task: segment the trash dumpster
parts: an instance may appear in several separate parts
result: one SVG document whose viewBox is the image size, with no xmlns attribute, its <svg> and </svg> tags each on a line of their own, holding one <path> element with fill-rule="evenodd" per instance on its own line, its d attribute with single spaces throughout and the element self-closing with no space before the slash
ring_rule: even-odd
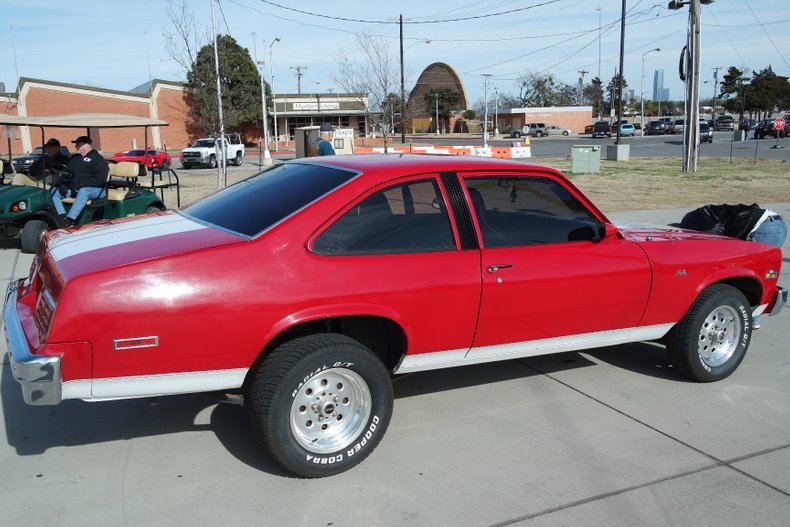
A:
<svg viewBox="0 0 790 527">
<path fill-rule="evenodd" d="M 599 145 L 573 145 L 571 148 L 571 173 L 600 173 L 600 159 L 601 157 Z"/>
</svg>

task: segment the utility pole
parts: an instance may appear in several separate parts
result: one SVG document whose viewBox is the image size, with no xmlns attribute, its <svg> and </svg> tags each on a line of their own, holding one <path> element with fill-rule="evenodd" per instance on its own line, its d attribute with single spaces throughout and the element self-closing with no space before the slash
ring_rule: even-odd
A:
<svg viewBox="0 0 790 527">
<path fill-rule="evenodd" d="M 218 112 L 220 132 L 219 143 L 219 148 L 220 152 L 217 152 L 221 167 L 218 170 L 218 176 L 217 187 L 221 186 L 224 174 L 224 182 L 227 186 L 227 163 L 226 156 L 227 152 L 225 139 L 223 109 L 221 95 L 221 87 L 219 67 L 216 27 L 216 20 L 214 8 L 214 0 L 211 0 L 212 28 L 216 78 L 216 87 L 218 103 Z"/>
<path fill-rule="evenodd" d="M 580 74 L 579 83 L 579 101 L 580 105 L 584 105 L 583 90 L 583 82 L 584 76 L 589 72 L 585 70 L 579 70 L 578 73 Z"/>
<path fill-rule="evenodd" d="M 487 144 L 488 137 L 488 109 L 487 90 L 488 82 L 492 74 L 483 74 L 484 79 L 484 112 L 483 135 L 483 147 L 487 149 L 488 143 Z"/>
<path fill-rule="evenodd" d="M 498 88 L 496 87 L 494 88 L 495 92 L 495 108 L 494 131 L 494 136 L 496 139 L 499 134 L 498 125 Z"/>
<path fill-rule="evenodd" d="M 264 78 L 265 66 L 265 61 L 257 61 L 257 51 L 256 32 L 251 32 L 254 40 L 254 50 L 255 62 L 260 68 L 260 82 L 261 96 L 262 116 L 263 144 L 261 149 L 263 152 L 263 159 L 261 159 L 260 150 L 259 153 L 259 160 L 260 166 L 272 166 L 272 161 L 269 146 L 268 120 L 266 99 Z"/>
<path fill-rule="evenodd" d="M 598 38 L 598 68 L 597 77 L 602 84 L 601 73 L 601 14 L 603 10 L 600 6 L 596 9 L 599 15 Z M 602 118 L 601 110 L 602 106 L 603 89 L 600 89 L 598 95 L 598 120 L 599 122 Z"/>
<path fill-rule="evenodd" d="M 301 80 L 302 74 L 303 76 L 302 70 L 308 68 L 305 66 L 298 65 L 294 67 L 290 67 L 290 69 L 292 69 L 296 70 L 297 84 L 297 93 L 301 95 Z"/>
<path fill-rule="evenodd" d="M 715 118 L 716 114 L 716 100 L 718 88 L 717 89 L 718 81 L 718 71 L 723 68 L 719 67 L 714 67 L 713 70 L 714 86 L 712 103 L 713 109 L 713 113 L 712 117 Z"/>
<path fill-rule="evenodd" d="M 400 35 L 400 89 L 401 111 L 401 142 L 405 144 L 405 129 L 406 125 L 405 120 L 406 107 L 405 92 L 404 67 L 404 58 L 403 35 L 403 17 L 401 13 L 399 17 Z"/>
<path fill-rule="evenodd" d="M 626 0 L 622 0 L 621 28 L 620 43 L 620 59 L 619 66 L 618 91 L 617 124 L 617 131 L 615 144 L 620 145 L 621 134 L 620 125 L 622 118 L 623 90 L 623 83 L 624 75 L 623 71 L 624 65 L 624 43 L 625 27 L 626 5 Z"/>
</svg>

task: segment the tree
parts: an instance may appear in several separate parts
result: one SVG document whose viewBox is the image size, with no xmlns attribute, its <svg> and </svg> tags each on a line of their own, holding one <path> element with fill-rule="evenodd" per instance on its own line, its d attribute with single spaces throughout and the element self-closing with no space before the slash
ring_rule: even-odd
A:
<svg viewBox="0 0 790 527">
<path fill-rule="evenodd" d="M 517 85 L 519 93 L 514 102 L 523 107 L 540 107 L 553 106 L 557 97 L 557 83 L 554 75 L 540 75 L 536 73 L 527 72 L 520 75 L 517 81 Z"/>
<path fill-rule="evenodd" d="M 187 0 L 181 0 L 180 4 L 176 5 L 174 0 L 167 0 L 165 13 L 170 23 L 165 28 L 163 32 L 165 39 L 165 48 L 170 58 L 182 68 L 184 74 L 190 70 L 196 59 L 198 50 L 211 41 L 211 35 L 207 28 L 199 25 L 188 4 Z"/>
<path fill-rule="evenodd" d="M 589 85 L 585 86 L 583 90 L 585 99 L 591 103 L 593 107 L 593 114 L 597 116 L 602 116 L 604 113 L 602 81 L 598 77 L 594 77 L 591 81 Z"/>
<path fill-rule="evenodd" d="M 611 109 L 619 107 L 620 94 L 619 90 L 620 90 L 619 84 L 621 76 L 619 73 L 613 76 L 606 88 L 609 99 L 609 107 L 606 112 L 610 113 Z M 628 83 L 623 78 L 622 83 L 622 91 L 624 94 Z"/>
<path fill-rule="evenodd" d="M 442 128 L 449 131 L 449 119 L 457 108 L 460 99 L 460 95 L 458 91 L 447 88 L 432 89 L 424 95 L 426 113 L 430 115 L 435 115 L 438 111 L 439 122 L 435 123 L 435 132 Z"/>
<path fill-rule="evenodd" d="M 259 73 L 247 49 L 241 47 L 230 35 L 220 35 L 216 38 L 219 61 L 219 72 L 225 128 L 233 129 L 252 124 L 261 119 L 260 89 L 261 81 Z M 193 103 L 190 108 L 190 120 L 194 128 L 204 133 L 215 134 L 219 133 L 219 124 L 216 88 L 216 75 L 213 45 L 204 45 L 198 52 L 192 67 L 187 73 L 186 91 Z"/>
<path fill-rule="evenodd" d="M 356 34 L 357 49 L 361 52 L 361 61 L 352 60 L 345 55 L 336 58 L 337 74 L 333 76 L 333 81 L 349 93 L 355 94 L 359 102 L 365 104 L 366 120 L 380 126 L 383 133 L 385 152 L 387 148 L 390 127 L 395 115 L 401 106 L 400 97 L 392 96 L 399 92 L 399 76 L 395 58 L 391 52 L 388 40 L 384 37 L 368 32 Z"/>
</svg>

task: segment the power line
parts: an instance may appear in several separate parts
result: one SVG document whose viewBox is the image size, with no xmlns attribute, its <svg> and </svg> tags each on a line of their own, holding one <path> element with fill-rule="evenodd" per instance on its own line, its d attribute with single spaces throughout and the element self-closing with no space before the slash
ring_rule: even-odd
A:
<svg viewBox="0 0 790 527">
<path fill-rule="evenodd" d="M 403 21 L 407 24 L 432 24 L 454 22 L 473 20 L 498 16 L 519 12 L 542 7 L 559 2 L 561 0 L 547 0 L 547 1 L 529 6 L 503 11 L 481 15 L 464 17 L 429 20 L 419 20 Z M 350 22 L 370 24 L 399 24 L 399 20 L 375 20 L 338 17 L 316 13 L 285 6 L 266 0 L 258 0 L 262 3 L 268 4 L 282 9 L 306 15 L 346 22 Z"/>
<path fill-rule="evenodd" d="M 788 68 L 790 70 L 790 66 L 774 42 L 771 36 L 765 28 L 761 21 L 757 17 L 757 16 L 752 9 L 748 1 L 744 0 L 745 4 L 766 35 L 769 40 L 777 53 Z"/>
</svg>

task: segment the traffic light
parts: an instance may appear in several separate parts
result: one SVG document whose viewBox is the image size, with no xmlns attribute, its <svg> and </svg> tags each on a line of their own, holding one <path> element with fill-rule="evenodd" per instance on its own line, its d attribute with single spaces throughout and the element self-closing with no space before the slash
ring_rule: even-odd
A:
<svg viewBox="0 0 790 527">
<path fill-rule="evenodd" d="M 668 9 L 673 10 L 677 10 L 684 6 L 689 4 L 691 0 L 682 1 L 684 0 L 671 0 L 668 5 Z M 714 2 L 714 0 L 700 0 L 700 3 L 704 5 L 708 5 Z"/>
</svg>

